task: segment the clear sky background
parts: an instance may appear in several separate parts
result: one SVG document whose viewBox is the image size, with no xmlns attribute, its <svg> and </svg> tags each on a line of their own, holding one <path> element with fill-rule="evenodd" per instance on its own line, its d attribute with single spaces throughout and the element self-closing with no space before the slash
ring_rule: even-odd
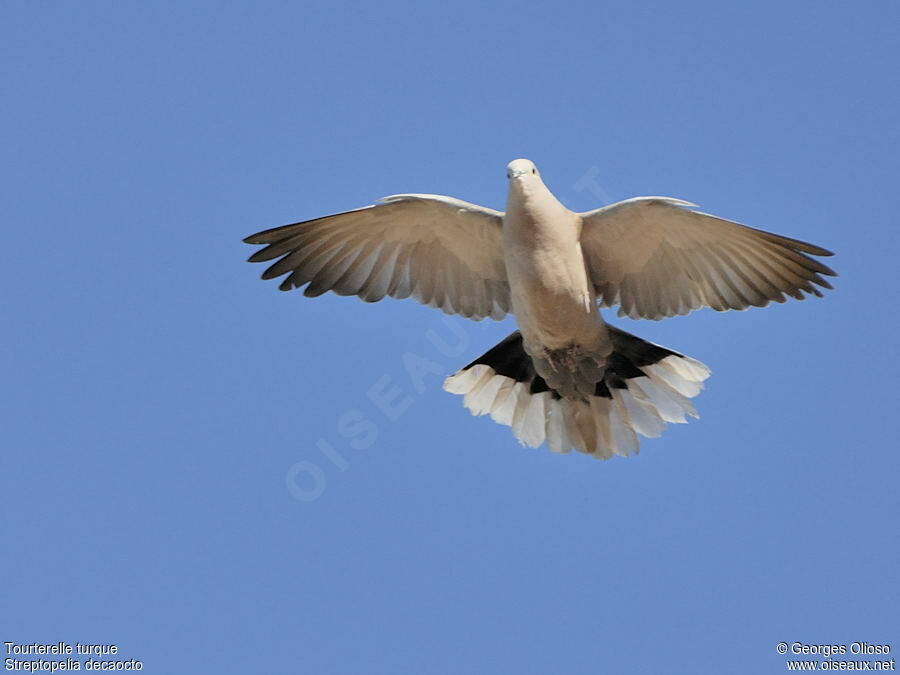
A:
<svg viewBox="0 0 900 675">
<path fill-rule="evenodd" d="M 3 279 L 0 641 L 113 643 L 150 673 L 760 673 L 786 670 L 777 642 L 900 644 L 897 404 L 898 94 L 897 2 L 824 3 L 610 2 L 553 6 L 527 1 L 506 3 L 6 2 L 0 11 Z M 312 300 L 261 281 L 241 237 L 258 230 L 364 205 L 396 192 L 435 192 L 503 209 L 506 162 L 520 156 L 536 161 L 550 189 L 576 211 L 640 194 L 685 198 L 716 214 L 831 248 L 839 278 L 826 298 L 722 314 L 707 310 L 658 323 L 610 319 L 621 327 L 704 361 L 715 371 L 697 405 L 702 418 L 644 442 L 640 456 L 606 462 L 519 447 L 507 428 L 469 414 L 440 381 L 514 330 L 512 321 L 471 323 L 406 300 L 369 304 L 331 294 Z M 366 393 L 374 387 L 393 390 L 406 409 L 390 420 Z M 404 365 L 411 354 L 437 365 L 420 392 Z"/>
</svg>

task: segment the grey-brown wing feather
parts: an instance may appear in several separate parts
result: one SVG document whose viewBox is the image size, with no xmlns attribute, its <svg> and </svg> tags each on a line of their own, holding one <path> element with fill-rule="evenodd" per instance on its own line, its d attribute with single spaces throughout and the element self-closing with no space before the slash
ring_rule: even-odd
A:
<svg viewBox="0 0 900 675">
<path fill-rule="evenodd" d="M 287 275 L 278 288 L 284 291 L 305 286 L 304 295 L 316 296 L 329 291 L 342 295 L 355 295 L 368 302 L 375 302 L 387 296 L 397 298 L 411 297 L 427 305 L 477 320 L 487 317 L 499 319 L 510 311 L 510 294 L 501 247 L 502 213 L 454 199 L 435 195 L 394 195 L 375 205 L 264 231 L 247 237 L 245 243 L 266 245 L 250 257 L 249 262 L 276 261 L 261 275 L 265 280 Z"/>
<path fill-rule="evenodd" d="M 582 214 L 582 247 L 592 282 L 602 306 L 619 305 L 621 316 L 655 319 L 682 314 L 707 306 L 719 311 L 767 305 L 770 301 L 784 302 L 787 295 L 802 300 L 805 294 L 821 296 L 820 288 L 833 288 L 823 276 L 836 276 L 832 270 L 811 256 L 831 256 L 831 252 L 812 244 L 751 228 L 690 209 L 690 203 L 662 197 L 640 197 Z"/>
</svg>

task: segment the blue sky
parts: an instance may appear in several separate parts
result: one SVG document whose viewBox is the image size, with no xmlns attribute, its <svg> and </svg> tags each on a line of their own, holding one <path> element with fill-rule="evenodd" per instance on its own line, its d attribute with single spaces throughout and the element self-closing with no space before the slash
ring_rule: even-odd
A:
<svg viewBox="0 0 900 675">
<path fill-rule="evenodd" d="M 524 3 L 5 3 L 0 24 L 3 264 L 3 451 L 0 455 L 0 515 L 2 519 L 0 640 L 114 643 L 151 673 L 581 673 L 612 672 L 759 673 L 785 670 L 776 643 L 898 643 L 898 491 L 896 318 L 898 87 L 897 4 L 622 2 L 559 5 Z M 602 462 L 519 447 L 506 428 L 470 415 L 439 382 L 513 330 L 512 322 L 473 324 L 403 300 L 367 305 L 352 298 L 281 293 L 244 259 L 253 251 L 240 238 L 257 230 L 355 207 L 396 192 L 436 192 L 503 209 L 506 162 L 521 155 L 537 162 L 549 187 L 576 211 L 640 194 L 679 196 L 715 214 L 831 248 L 839 278 L 826 298 L 722 314 L 707 310 L 658 323 L 615 320 L 618 326 L 707 362 L 714 374 L 697 403 L 702 418 L 644 443 L 640 456 Z M 441 369 L 417 389 L 406 367 L 417 356 Z M 367 393 L 374 387 L 395 393 L 401 414 L 386 416 Z"/>
</svg>

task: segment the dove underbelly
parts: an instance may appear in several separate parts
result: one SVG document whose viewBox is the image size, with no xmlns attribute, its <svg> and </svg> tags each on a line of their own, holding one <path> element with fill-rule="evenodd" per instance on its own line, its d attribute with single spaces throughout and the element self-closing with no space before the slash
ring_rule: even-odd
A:
<svg viewBox="0 0 900 675">
<path fill-rule="evenodd" d="M 510 283 L 512 304 L 517 323 L 527 345 L 539 346 L 549 350 L 565 349 L 574 345 L 589 349 L 602 349 L 608 338 L 605 325 L 597 309 L 595 295 L 587 277 L 580 247 L 577 242 L 569 246 L 530 248 L 526 246 L 513 246 L 508 250 L 506 265 Z"/>
</svg>

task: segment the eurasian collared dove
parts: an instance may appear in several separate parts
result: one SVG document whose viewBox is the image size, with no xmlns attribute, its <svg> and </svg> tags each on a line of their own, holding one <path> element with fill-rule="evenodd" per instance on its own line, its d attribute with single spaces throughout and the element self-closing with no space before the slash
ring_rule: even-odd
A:
<svg viewBox="0 0 900 675">
<path fill-rule="evenodd" d="M 521 442 L 535 448 L 545 441 L 553 452 L 576 450 L 601 458 L 638 452 L 638 435 L 658 437 L 667 422 L 685 422 L 685 415 L 697 416 L 689 399 L 699 394 L 710 371 L 703 363 L 605 324 L 597 308 L 619 305 L 619 315 L 657 320 L 707 306 L 719 311 L 786 301 L 785 294 L 798 299 L 832 286 L 821 276 L 836 273 L 810 256 L 830 256 L 831 252 L 807 243 L 757 230 L 694 210 L 689 202 L 663 197 L 637 197 L 581 214 L 570 211 L 546 188 L 533 162 L 519 158 L 508 165 L 509 192 L 505 213 L 441 195 L 395 194 L 363 208 L 263 231 L 246 238 L 246 243 L 266 245 L 249 258 L 252 263 L 277 259 L 261 276 L 266 280 L 288 274 L 279 287 L 282 291 L 305 286 L 305 296 L 318 296 L 329 290 L 341 295 L 356 295 L 367 302 L 412 296 L 421 303 L 476 320 L 514 314 L 519 330 L 445 381 L 444 389 L 464 396 L 464 405 L 475 415 L 490 414 L 495 421 L 509 426 Z"/>
</svg>

